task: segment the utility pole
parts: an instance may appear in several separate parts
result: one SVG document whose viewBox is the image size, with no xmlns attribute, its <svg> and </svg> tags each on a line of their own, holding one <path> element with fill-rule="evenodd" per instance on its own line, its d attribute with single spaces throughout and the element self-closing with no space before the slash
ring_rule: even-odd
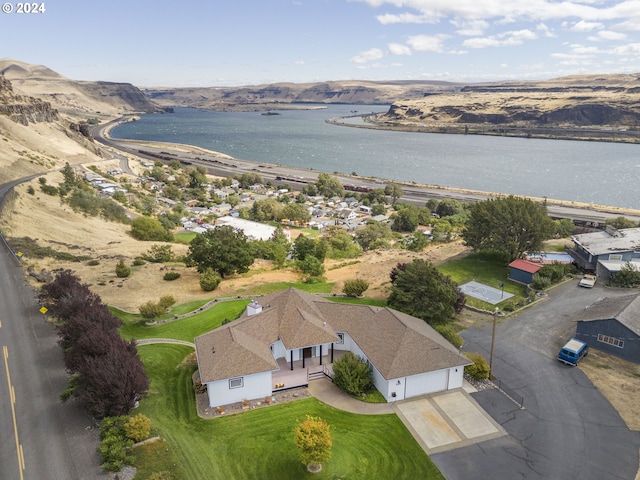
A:
<svg viewBox="0 0 640 480">
<path fill-rule="evenodd" d="M 492 335 L 490 352 L 489 367 L 489 379 L 490 381 L 493 377 L 493 369 L 492 369 L 494 350 L 495 335 L 496 327 L 496 320 L 498 311 L 498 307 L 496 307 L 493 313 L 493 320 Z"/>
</svg>

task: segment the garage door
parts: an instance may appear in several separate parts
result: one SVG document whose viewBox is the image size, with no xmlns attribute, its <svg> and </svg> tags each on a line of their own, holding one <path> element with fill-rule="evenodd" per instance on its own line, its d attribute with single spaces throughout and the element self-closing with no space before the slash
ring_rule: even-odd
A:
<svg viewBox="0 0 640 480">
<path fill-rule="evenodd" d="M 409 398 L 415 396 L 435 392 L 447 390 L 448 376 L 448 370 L 440 370 L 442 371 L 431 372 L 407 377 L 406 382 L 406 389 L 405 398 Z"/>
</svg>

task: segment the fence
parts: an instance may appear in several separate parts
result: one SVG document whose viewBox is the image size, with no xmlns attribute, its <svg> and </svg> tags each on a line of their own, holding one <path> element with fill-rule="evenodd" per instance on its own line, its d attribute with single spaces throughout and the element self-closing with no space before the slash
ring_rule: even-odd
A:
<svg viewBox="0 0 640 480">
<path fill-rule="evenodd" d="M 520 406 L 522 410 L 524 407 L 524 398 L 518 394 L 511 388 L 506 385 L 502 380 L 498 379 L 494 379 L 493 382 L 500 391 L 501 391 L 513 401 Z"/>
</svg>

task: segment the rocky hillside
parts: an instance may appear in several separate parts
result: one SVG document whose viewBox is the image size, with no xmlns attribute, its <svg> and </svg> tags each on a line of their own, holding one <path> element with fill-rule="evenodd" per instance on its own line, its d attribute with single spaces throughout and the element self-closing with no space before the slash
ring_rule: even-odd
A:
<svg viewBox="0 0 640 480">
<path fill-rule="evenodd" d="M 640 126 L 640 75 L 586 75 L 566 77 L 538 82 L 506 82 L 502 83 L 467 85 L 458 91 L 427 96 L 421 99 L 405 100 L 396 100 L 386 114 L 378 117 L 376 123 L 432 126 L 457 124 L 480 125 L 580 128 L 589 127 L 634 128 Z"/>
<path fill-rule="evenodd" d="M 13 84 L 14 89 L 22 93 L 39 99 L 48 102 L 63 115 L 76 119 L 83 119 L 95 117 L 101 118 L 112 117 L 126 113 L 146 113 L 161 112 L 162 108 L 155 104 L 136 87 L 126 83 L 76 81 L 67 78 L 43 66 L 33 65 L 11 59 L 0 59 L 0 73 Z"/>
<path fill-rule="evenodd" d="M 176 106 L 202 108 L 224 111 L 246 111 L 295 108 L 301 108 L 301 104 L 310 103 L 329 104 L 334 103 L 372 105 L 390 105 L 394 100 L 420 98 L 434 93 L 458 91 L 464 85 L 445 82 L 402 82 L 334 81 L 330 82 L 300 84 L 290 83 L 282 83 L 242 87 L 188 88 L 156 88 L 143 90 L 154 102 L 164 106 Z"/>
<path fill-rule="evenodd" d="M 6 115 L 13 121 L 26 126 L 30 123 L 47 122 L 57 121 L 59 118 L 57 110 L 53 109 L 50 103 L 31 97 L 16 94 L 13 89 L 11 82 L 2 75 L 0 75 L 0 115 Z"/>
</svg>

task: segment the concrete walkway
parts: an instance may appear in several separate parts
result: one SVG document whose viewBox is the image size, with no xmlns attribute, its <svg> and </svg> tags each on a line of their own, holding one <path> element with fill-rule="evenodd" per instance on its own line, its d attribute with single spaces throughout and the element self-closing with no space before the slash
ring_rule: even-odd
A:
<svg viewBox="0 0 640 480">
<path fill-rule="evenodd" d="M 475 401 L 467 391 L 475 389 L 466 383 L 465 388 L 425 395 L 392 403 L 373 404 L 359 401 L 353 398 L 340 389 L 328 379 L 322 379 L 309 382 L 309 393 L 324 403 L 351 413 L 371 415 L 380 414 L 397 414 L 426 453 L 431 454 L 460 447 L 505 435 L 504 429 L 487 413 Z"/>
</svg>

